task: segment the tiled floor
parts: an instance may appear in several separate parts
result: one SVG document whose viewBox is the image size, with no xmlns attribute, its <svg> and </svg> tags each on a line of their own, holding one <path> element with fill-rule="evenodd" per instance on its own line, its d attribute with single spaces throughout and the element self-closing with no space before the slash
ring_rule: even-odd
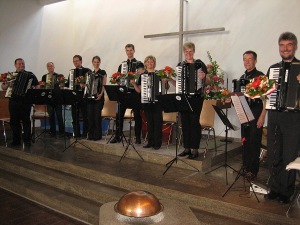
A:
<svg viewBox="0 0 300 225">
<path fill-rule="evenodd" d="M 0 189 L 0 224 L 3 225 L 83 225 L 86 223 L 79 222 L 49 209 L 18 196 L 12 193 L 5 191 L 7 190 Z"/>
</svg>

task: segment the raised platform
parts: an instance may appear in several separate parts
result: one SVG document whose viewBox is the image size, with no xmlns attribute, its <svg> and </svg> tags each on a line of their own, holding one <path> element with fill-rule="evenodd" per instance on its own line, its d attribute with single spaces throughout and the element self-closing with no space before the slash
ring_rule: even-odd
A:
<svg viewBox="0 0 300 225">
<path fill-rule="evenodd" d="M 221 168 L 206 176 L 203 172 L 197 172 L 192 168 L 179 160 L 164 176 L 163 173 L 166 168 L 165 163 L 175 156 L 174 149 L 164 146 L 160 151 L 142 149 L 141 145 L 136 147 L 145 160 L 141 160 L 132 148 L 127 155 L 120 163 L 120 157 L 123 153 L 124 149 L 121 144 L 107 144 L 103 141 L 95 142 L 84 140 L 63 152 L 64 148 L 64 139 L 56 139 L 45 137 L 29 148 L 12 148 L 0 147 L 0 187 L 77 219 L 88 224 L 99 224 L 99 209 L 102 204 L 119 200 L 121 196 L 129 191 L 138 190 L 144 190 L 153 193 L 160 199 L 177 201 L 191 208 L 194 214 L 198 219 L 200 224 L 244 225 L 255 224 L 273 225 L 286 224 L 299 224 L 299 208 L 290 213 L 290 218 L 285 217 L 285 212 L 289 205 L 280 205 L 276 202 L 266 202 L 260 194 L 258 203 L 253 195 L 244 192 L 243 179 L 239 180 L 232 190 L 225 197 L 221 197 L 228 187 L 225 180 L 225 169 Z M 241 164 L 241 158 L 239 154 L 234 156 L 232 147 L 228 163 L 238 170 Z M 204 165 L 203 161 L 209 160 L 208 154 L 205 159 L 201 157 L 197 160 L 185 160 L 202 170 Z M 265 168 L 261 168 L 259 180 L 266 182 L 268 176 Z M 230 168 L 227 172 L 229 184 L 235 179 L 236 175 Z M 216 157 L 224 157 L 221 150 Z M 208 163 L 214 164 L 213 156 Z M 216 154 L 211 149 L 209 154 Z M 207 166 L 204 170 L 208 170 L 212 167 Z M 87 148 L 79 143 L 85 144 Z"/>
</svg>

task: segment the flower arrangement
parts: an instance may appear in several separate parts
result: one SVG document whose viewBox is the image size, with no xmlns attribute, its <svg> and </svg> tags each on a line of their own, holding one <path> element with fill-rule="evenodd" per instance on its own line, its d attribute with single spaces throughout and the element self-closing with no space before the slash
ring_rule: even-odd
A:
<svg viewBox="0 0 300 225">
<path fill-rule="evenodd" d="M 130 80 L 132 80 L 136 79 L 136 77 L 137 73 L 135 72 L 128 72 L 126 77 Z"/>
<path fill-rule="evenodd" d="M 56 80 L 57 78 L 57 83 L 61 84 L 62 83 L 66 83 L 67 82 L 67 78 L 66 80 L 63 74 L 61 74 L 57 75 L 57 76 Z"/>
<path fill-rule="evenodd" d="M 210 62 L 211 63 L 207 65 L 207 75 L 209 79 L 209 83 L 205 86 L 204 91 L 204 98 L 208 100 L 220 100 L 224 103 L 227 98 L 230 98 L 230 92 L 224 87 L 221 86 L 224 85 L 224 73 L 220 68 L 217 62 L 213 60 L 209 51 L 207 53 Z"/>
<path fill-rule="evenodd" d="M 276 88 L 275 86 L 276 84 L 275 80 L 269 80 L 267 76 L 263 75 L 259 75 L 250 80 L 250 81 L 251 82 L 246 85 L 246 91 L 244 95 L 252 99 L 271 94 Z"/>
<path fill-rule="evenodd" d="M 117 72 L 113 74 L 110 80 L 110 83 L 113 84 L 119 83 L 121 81 L 121 77 L 122 78 L 126 75 L 119 73 L 121 72 Z"/>
<path fill-rule="evenodd" d="M 83 76 L 79 76 L 75 78 L 75 83 L 76 85 L 85 84 L 85 77 Z"/>
<path fill-rule="evenodd" d="M 7 82 L 12 80 L 15 79 L 16 75 L 16 73 L 6 72 L 8 73 L 5 73 L 1 74 L 0 81 L 3 82 Z"/>
<path fill-rule="evenodd" d="M 169 78 L 176 77 L 176 74 L 174 69 L 168 66 L 167 66 L 163 69 L 158 71 L 157 76 L 161 77 L 161 79 L 165 78 Z"/>
</svg>

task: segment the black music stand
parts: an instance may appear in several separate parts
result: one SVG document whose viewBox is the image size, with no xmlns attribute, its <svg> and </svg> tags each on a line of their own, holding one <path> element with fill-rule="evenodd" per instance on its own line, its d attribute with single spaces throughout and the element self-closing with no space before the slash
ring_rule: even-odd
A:
<svg viewBox="0 0 300 225">
<path fill-rule="evenodd" d="M 126 108 L 133 109 L 140 109 L 141 107 L 141 102 L 140 104 L 141 98 L 142 97 L 138 94 L 134 92 L 128 92 L 128 93 L 124 95 L 124 99 L 121 98 L 120 101 Z M 136 149 L 133 143 L 131 135 L 132 117 L 132 115 L 129 123 L 130 123 L 129 136 L 127 141 L 127 145 L 123 154 L 120 159 L 120 161 L 124 158 L 125 158 L 129 150 L 129 146 L 133 146 L 132 147 L 142 160 L 144 161 L 143 157 L 142 157 Z M 132 114 L 132 110 L 131 113 Z"/>
<path fill-rule="evenodd" d="M 117 128 L 118 129 L 120 129 L 120 118 L 121 120 L 120 108 L 123 101 L 124 103 L 125 96 L 127 92 L 127 87 L 124 85 L 104 85 L 105 89 L 106 92 L 110 101 L 117 101 L 118 113 L 119 127 L 116 127 L 116 131 L 115 131 L 107 142 L 107 144 L 116 136 L 116 132 L 118 132 Z M 127 140 L 123 132 L 123 130 L 118 131 L 120 132 L 122 144 L 124 147 L 124 145 L 123 138 L 127 144 Z"/>
<path fill-rule="evenodd" d="M 244 96 L 240 96 L 234 95 L 236 96 L 231 96 L 232 101 L 235 109 L 238 115 L 240 122 L 242 126 L 243 132 L 244 134 L 244 129 L 247 124 L 251 121 L 255 119 L 252 112 Z M 249 183 L 250 187 L 256 198 L 258 202 L 260 202 L 258 198 L 251 182 L 248 178 L 246 174 L 247 173 L 245 167 L 245 159 L 244 155 L 245 149 L 244 144 L 243 142 L 242 153 L 242 165 L 238 172 L 236 177 L 234 181 L 226 191 L 223 195 L 222 197 L 224 197 L 238 180 L 242 176 L 244 180 L 244 188 L 246 191 L 245 184 L 245 180 Z M 244 142 L 245 137 L 243 137 Z"/>
<path fill-rule="evenodd" d="M 75 111 L 76 111 L 75 115 L 75 119 L 77 122 L 78 118 L 79 120 L 77 111 L 78 109 L 78 104 L 81 100 L 82 102 L 82 95 L 78 95 L 77 91 L 71 90 L 63 89 L 58 92 L 59 93 L 61 93 L 61 99 L 60 103 L 61 103 L 66 106 L 67 105 L 72 105 L 72 107 L 75 107 Z M 65 147 L 63 151 L 64 152 L 69 148 L 74 145 L 78 143 L 87 148 L 88 149 L 93 150 L 87 146 L 79 141 L 77 135 L 75 135 L 75 141 L 67 146 L 66 145 L 66 138 L 64 135 L 65 143 Z M 64 108 L 64 129 L 65 127 L 65 106 Z M 74 128 L 73 126 L 73 131 L 75 132 Z M 77 128 L 80 129 L 80 127 Z"/>
<path fill-rule="evenodd" d="M 204 174 L 206 175 L 222 167 L 225 167 L 226 175 L 226 183 L 228 186 L 227 168 L 228 167 L 234 171 L 237 172 L 237 170 L 236 170 L 227 163 L 228 157 L 228 130 L 232 129 L 233 130 L 237 130 L 238 128 L 231 124 L 231 123 L 228 119 L 227 115 L 223 112 L 223 110 L 218 107 L 214 105 L 212 105 L 217 114 L 225 126 L 225 145 L 224 160 L 224 164 L 223 164 L 216 168 Z"/>
<path fill-rule="evenodd" d="M 43 105 L 45 105 L 44 116 L 44 130 L 36 136 L 35 135 L 35 129 L 33 126 L 32 137 L 32 142 L 35 143 L 43 134 L 47 132 L 46 125 L 46 117 L 47 105 L 48 105 L 52 104 L 54 100 L 53 99 L 52 90 L 48 89 L 28 89 L 25 95 L 24 102 L 28 104 Z"/>
<path fill-rule="evenodd" d="M 157 98 L 161 105 L 165 113 L 166 112 L 192 112 L 193 110 L 185 94 L 168 94 L 166 95 L 158 95 Z M 199 172 L 197 168 L 181 159 L 178 156 L 178 115 L 177 113 L 176 122 L 176 156 L 170 161 L 166 164 L 167 168 L 164 172 L 163 175 L 168 171 L 173 164 L 173 163 L 178 161 L 179 160 L 186 164 L 195 169 Z"/>
</svg>

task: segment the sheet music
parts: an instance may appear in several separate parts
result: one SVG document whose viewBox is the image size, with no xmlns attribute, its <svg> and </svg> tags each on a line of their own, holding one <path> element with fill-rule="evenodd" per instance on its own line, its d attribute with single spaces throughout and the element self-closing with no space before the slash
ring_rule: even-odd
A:
<svg viewBox="0 0 300 225">
<path fill-rule="evenodd" d="M 241 124 L 247 123 L 255 119 L 252 112 L 244 96 L 231 96 L 232 101 L 236 112 Z"/>
</svg>

